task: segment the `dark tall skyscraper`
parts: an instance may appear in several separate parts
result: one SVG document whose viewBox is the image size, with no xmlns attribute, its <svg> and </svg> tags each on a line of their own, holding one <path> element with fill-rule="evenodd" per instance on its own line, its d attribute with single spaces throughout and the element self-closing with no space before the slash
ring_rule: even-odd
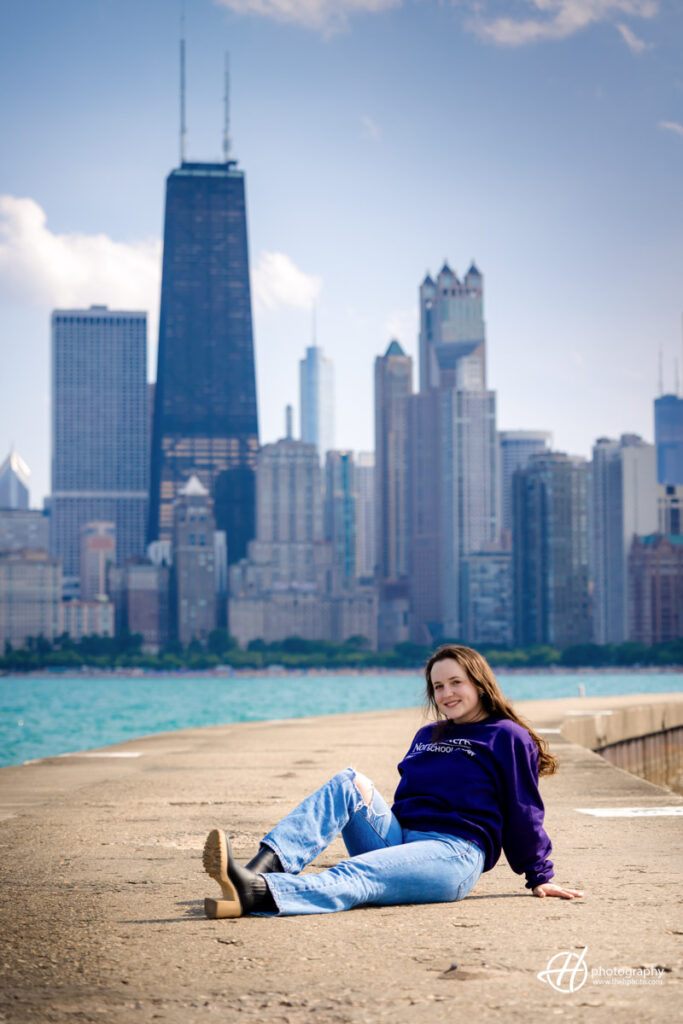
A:
<svg viewBox="0 0 683 1024">
<path fill-rule="evenodd" d="M 148 540 L 172 538 L 174 499 L 194 473 L 213 497 L 216 529 L 226 531 L 229 562 L 245 557 L 247 543 L 254 535 L 254 470 L 258 444 L 258 431 L 247 239 L 244 174 L 231 159 L 221 163 L 183 163 L 167 177 L 158 366 L 154 408 Z"/>
</svg>

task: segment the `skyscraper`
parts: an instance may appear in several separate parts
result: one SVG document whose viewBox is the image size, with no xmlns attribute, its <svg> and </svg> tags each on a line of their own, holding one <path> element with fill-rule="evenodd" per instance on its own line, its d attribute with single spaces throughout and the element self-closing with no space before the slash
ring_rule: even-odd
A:
<svg viewBox="0 0 683 1024">
<path fill-rule="evenodd" d="M 251 557 L 256 565 L 271 567 L 272 582 L 276 587 L 313 586 L 316 580 L 315 547 L 323 541 L 323 523 L 321 469 L 315 448 L 307 443 L 288 438 L 264 446 L 259 453 L 257 465 L 257 536 L 250 546 Z"/>
<path fill-rule="evenodd" d="M 25 510 L 29 508 L 29 492 L 30 470 L 22 458 L 13 449 L 0 466 L 0 509 L 21 509 Z"/>
<path fill-rule="evenodd" d="M 516 469 L 526 465 L 531 455 L 548 450 L 552 444 L 552 434 L 544 431 L 520 430 L 499 431 L 501 503 L 501 526 L 506 536 L 506 543 L 509 543 L 512 527 L 512 478 Z"/>
<path fill-rule="evenodd" d="M 393 339 L 384 354 L 375 359 L 375 521 L 376 573 L 379 607 L 378 639 L 381 648 L 388 648 L 409 639 L 410 585 L 410 548 L 407 438 L 409 429 L 407 399 L 412 393 L 412 358 L 406 355 L 398 341 Z"/>
<path fill-rule="evenodd" d="M 313 445 L 288 437 L 262 447 L 257 458 L 256 487 L 257 526 L 256 537 L 249 545 L 249 556 L 230 568 L 229 630 L 243 645 L 254 639 L 272 640 L 294 635 L 310 638 L 325 638 L 331 635 L 330 609 L 324 599 L 325 587 L 321 585 L 326 574 L 331 572 L 329 545 L 324 545 L 320 459 Z M 327 565 L 321 567 L 318 563 L 321 553 Z"/>
<path fill-rule="evenodd" d="M 430 646 L 443 636 L 443 583 L 444 561 L 442 554 L 442 539 L 445 522 L 442 507 L 442 459 L 441 454 L 439 404 L 435 399 L 438 391 L 414 394 L 405 400 L 407 451 L 408 527 L 409 551 L 410 636 L 414 642 Z"/>
<path fill-rule="evenodd" d="M 585 460 L 562 453 L 550 452 L 532 456 L 527 465 L 515 472 L 513 479 L 513 525 L 512 548 L 515 619 L 515 642 L 523 646 L 550 644 L 562 647 L 590 640 L 588 604 L 587 470 Z"/>
<path fill-rule="evenodd" d="M 375 458 L 373 452 L 359 452 L 356 459 L 357 509 L 356 552 L 357 571 L 359 578 L 371 579 L 374 575 L 376 562 L 375 515 Z"/>
<path fill-rule="evenodd" d="M 300 361 L 300 399 L 301 421 L 301 440 L 316 447 L 320 459 L 324 462 L 326 452 L 334 448 L 334 410 L 333 365 L 331 360 L 325 357 L 321 348 L 315 345 L 307 347 L 305 358 Z"/>
<path fill-rule="evenodd" d="M 440 456 L 442 530 L 440 555 L 443 560 L 442 585 L 442 625 L 444 637 L 456 638 L 465 634 L 464 583 L 462 576 L 463 560 L 467 555 L 487 548 L 497 539 L 498 521 L 496 404 L 494 392 L 447 388 L 438 389 L 439 409 Z"/>
<path fill-rule="evenodd" d="M 593 624 L 594 638 L 597 643 L 620 643 L 629 638 L 629 623 L 627 562 L 634 535 L 648 535 L 657 531 L 657 497 L 655 448 L 635 435 L 623 435 L 618 441 L 600 437 L 593 448 L 591 471 L 590 504 L 591 515 L 590 574 L 593 585 Z"/>
<path fill-rule="evenodd" d="M 629 639 L 648 645 L 674 641 L 683 637 L 683 535 L 654 533 L 646 536 L 634 536 L 628 559 L 629 607 L 630 612 Z"/>
<path fill-rule="evenodd" d="M 377 571 L 379 583 L 408 578 L 408 508 L 406 442 L 406 415 L 404 399 L 412 393 L 412 358 L 406 355 L 398 341 L 394 339 L 390 343 L 384 355 L 375 359 L 375 458 Z"/>
<path fill-rule="evenodd" d="M 118 564 L 144 552 L 145 524 L 148 497 L 146 355 L 146 313 L 110 310 L 105 306 L 94 306 L 87 310 L 56 310 L 52 315 L 52 486 L 50 523 L 51 553 L 62 560 L 66 592 L 78 586 L 80 529 L 86 522 L 103 520 L 115 522 Z"/>
<path fill-rule="evenodd" d="M 411 536 L 409 557 L 414 640 L 429 643 L 442 638 L 454 639 L 464 636 L 465 601 L 462 570 L 466 555 L 489 548 L 498 540 L 499 516 L 498 459 L 495 392 L 487 390 L 485 328 L 483 316 L 483 277 L 473 262 L 462 283 L 446 263 L 435 281 L 428 275 L 420 287 L 420 394 L 405 400 L 410 424 L 407 434 Z"/>
<path fill-rule="evenodd" d="M 158 362 L 154 408 L 148 541 L 171 539 L 174 499 L 194 473 L 213 497 L 216 528 L 226 532 L 229 562 L 244 557 L 247 543 L 254 535 L 254 469 L 258 443 L 258 430 L 247 235 L 244 174 L 232 159 L 221 163 L 183 163 L 167 177 Z"/>
<path fill-rule="evenodd" d="M 473 261 L 462 283 L 445 261 L 435 283 L 427 274 L 420 288 L 420 392 L 439 386 L 447 386 L 471 390 L 484 390 L 486 385 L 485 342 L 485 325 L 483 317 L 483 278 Z"/>
<path fill-rule="evenodd" d="M 214 568 L 214 538 L 215 524 L 209 492 L 194 474 L 178 492 L 173 508 L 174 517 L 173 546 L 173 589 L 176 637 L 184 646 L 195 640 L 206 643 L 211 632 L 216 626 L 216 594 Z"/>
<path fill-rule="evenodd" d="M 655 443 L 657 451 L 657 471 L 658 483 L 673 485 L 683 484 L 683 399 L 674 394 L 667 394 L 655 399 L 654 406 L 655 434 Z"/>
<path fill-rule="evenodd" d="M 326 455 L 323 515 L 325 539 L 332 544 L 332 558 L 335 569 L 339 575 L 342 585 L 354 584 L 357 576 L 356 553 L 357 509 L 358 502 L 355 464 L 353 451 L 328 451 Z"/>
</svg>

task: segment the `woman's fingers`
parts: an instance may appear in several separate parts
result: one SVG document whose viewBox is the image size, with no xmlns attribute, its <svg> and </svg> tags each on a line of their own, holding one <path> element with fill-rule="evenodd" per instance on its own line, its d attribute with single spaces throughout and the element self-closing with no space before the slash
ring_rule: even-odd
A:
<svg viewBox="0 0 683 1024">
<path fill-rule="evenodd" d="M 535 895 L 541 898 L 548 896 L 554 896 L 567 899 L 572 899 L 578 897 L 583 897 L 584 891 L 561 887 L 552 883 L 545 883 L 545 884 L 535 887 L 533 891 Z"/>
</svg>

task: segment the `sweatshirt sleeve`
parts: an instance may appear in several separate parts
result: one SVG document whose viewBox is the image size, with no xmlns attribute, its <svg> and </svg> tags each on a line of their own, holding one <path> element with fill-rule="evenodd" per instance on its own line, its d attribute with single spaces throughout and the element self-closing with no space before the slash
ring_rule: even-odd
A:
<svg viewBox="0 0 683 1024">
<path fill-rule="evenodd" d="M 554 874 L 552 861 L 548 859 L 552 848 L 550 840 L 543 827 L 544 809 L 538 786 L 538 750 L 532 739 L 528 742 L 518 735 L 510 735 L 509 761 L 503 765 L 506 794 L 506 803 L 502 836 L 502 848 L 513 872 L 526 874 L 526 888 L 532 889 L 536 886 L 550 880 Z"/>
</svg>

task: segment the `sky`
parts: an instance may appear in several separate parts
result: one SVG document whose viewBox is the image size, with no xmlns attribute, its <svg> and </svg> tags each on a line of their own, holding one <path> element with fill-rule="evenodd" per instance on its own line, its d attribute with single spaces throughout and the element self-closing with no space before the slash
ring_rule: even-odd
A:
<svg viewBox="0 0 683 1024">
<path fill-rule="evenodd" d="M 335 368 L 335 447 L 373 450 L 373 363 L 395 336 L 413 359 L 417 387 L 418 287 L 427 272 L 436 275 L 445 260 L 462 277 L 473 258 L 483 274 L 489 386 L 498 391 L 498 429 L 551 430 L 555 449 L 588 457 L 596 438 L 634 432 L 653 441 L 653 398 L 663 389 L 675 392 L 683 367 L 683 7 L 678 0 L 186 0 L 188 160 L 222 159 L 224 53 L 230 52 L 231 152 L 245 172 L 261 443 L 284 436 L 284 407 L 291 402 L 298 425 L 298 362 L 314 335 Z M 98 304 L 149 311 L 148 378 L 155 379 L 165 176 L 179 163 L 179 26 L 182 0 L 6 0 L 0 53 L 0 462 L 13 445 L 32 470 L 31 505 L 39 508 L 50 489 L 50 311 Z"/>
</svg>

